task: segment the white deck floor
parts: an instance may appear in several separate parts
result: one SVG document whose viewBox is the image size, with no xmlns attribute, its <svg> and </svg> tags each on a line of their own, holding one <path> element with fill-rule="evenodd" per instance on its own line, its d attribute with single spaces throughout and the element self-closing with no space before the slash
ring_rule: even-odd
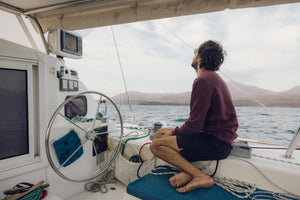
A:
<svg viewBox="0 0 300 200">
<path fill-rule="evenodd" d="M 96 193 L 88 192 L 89 191 L 82 192 L 77 195 L 70 198 L 70 200 L 110 200 L 123 200 L 126 193 L 126 185 L 120 182 L 115 183 L 117 184 L 111 183 L 113 184 L 107 184 L 108 191 L 107 193 L 95 192 Z"/>
</svg>

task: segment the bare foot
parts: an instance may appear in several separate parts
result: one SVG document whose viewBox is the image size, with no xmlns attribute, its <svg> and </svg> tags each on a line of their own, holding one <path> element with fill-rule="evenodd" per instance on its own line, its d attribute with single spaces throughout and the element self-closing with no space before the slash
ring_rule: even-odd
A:
<svg viewBox="0 0 300 200">
<path fill-rule="evenodd" d="M 197 188 L 209 188 L 213 186 L 214 184 L 214 182 L 212 178 L 208 176 L 206 178 L 206 176 L 204 177 L 194 177 L 188 184 L 183 187 L 176 189 L 176 191 L 180 193 L 184 193 L 189 192 Z"/>
<path fill-rule="evenodd" d="M 186 171 L 181 171 L 181 172 L 177 174 L 169 179 L 170 184 L 174 187 L 179 187 L 186 184 L 187 183 L 192 180 L 192 176 L 185 172 Z"/>
</svg>

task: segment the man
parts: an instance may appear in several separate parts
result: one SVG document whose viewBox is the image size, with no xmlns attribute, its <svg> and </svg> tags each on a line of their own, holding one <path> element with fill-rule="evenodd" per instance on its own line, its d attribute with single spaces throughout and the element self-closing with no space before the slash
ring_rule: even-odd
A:
<svg viewBox="0 0 300 200">
<path fill-rule="evenodd" d="M 190 106 L 190 114 L 188 119 L 181 127 L 171 128 L 162 128 L 156 134 L 156 138 L 152 143 L 150 147 L 153 154 L 171 164 L 176 166 L 182 170 L 182 171 L 169 179 L 170 183 L 178 192 L 183 193 L 191 191 L 197 188 L 208 188 L 213 186 L 214 182 L 212 178 L 201 171 L 189 162 L 191 161 L 206 160 L 216 160 L 225 159 L 230 153 L 232 148 L 231 144 L 237 136 L 236 132 L 238 127 L 238 122 L 235 109 L 232 100 L 231 96 L 226 84 L 216 72 L 222 64 L 224 60 L 224 56 L 225 52 L 222 46 L 217 42 L 209 40 L 200 45 L 199 49 L 195 49 L 195 55 L 193 59 L 192 66 L 196 71 L 197 77 L 194 81 L 191 95 Z"/>
</svg>

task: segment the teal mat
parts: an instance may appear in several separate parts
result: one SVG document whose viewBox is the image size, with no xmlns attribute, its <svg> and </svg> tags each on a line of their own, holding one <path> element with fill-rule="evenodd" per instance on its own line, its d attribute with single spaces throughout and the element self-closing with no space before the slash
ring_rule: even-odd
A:
<svg viewBox="0 0 300 200">
<path fill-rule="evenodd" d="M 231 200 L 237 200 L 239 199 L 216 185 L 208 189 L 197 189 L 192 191 L 188 193 L 182 194 L 177 192 L 174 187 L 171 186 L 168 179 L 173 175 L 155 175 L 149 174 L 129 184 L 127 188 L 127 193 L 139 198 L 146 200 L 183 200 L 181 199 L 188 200 L 198 200 L 201 196 L 201 200 L 218 200 L 222 199 Z"/>
<path fill-rule="evenodd" d="M 188 193 L 182 194 L 177 192 L 174 187 L 171 186 L 169 182 L 169 178 L 174 175 L 156 175 L 148 174 L 135 181 L 130 183 L 127 187 L 127 193 L 131 195 L 139 198 L 145 200 L 204 200 L 241 200 L 222 188 L 216 185 L 210 188 L 206 188 L 196 189 Z M 264 196 L 263 198 L 258 197 L 257 199 L 275 199 L 273 198 Z M 262 189 L 258 191 L 263 193 Z M 250 198 L 246 198 L 246 200 L 250 200 Z"/>
</svg>

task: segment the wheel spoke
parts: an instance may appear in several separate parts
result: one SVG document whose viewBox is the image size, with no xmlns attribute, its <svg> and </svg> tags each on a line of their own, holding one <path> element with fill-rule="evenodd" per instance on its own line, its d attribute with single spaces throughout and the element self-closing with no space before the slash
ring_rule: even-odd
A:
<svg viewBox="0 0 300 200">
<path fill-rule="evenodd" d="M 59 112 L 58 111 L 58 115 L 60 115 L 61 116 L 74 125 L 78 128 L 80 129 L 87 134 L 88 134 L 88 131 L 87 131 L 78 125 L 68 118 Z"/>
<path fill-rule="evenodd" d="M 53 114 L 48 124 L 45 136 L 45 140 L 46 154 L 50 165 L 56 174 L 62 178 L 69 181 L 76 182 L 83 182 L 91 180 L 100 175 L 104 173 L 112 164 L 115 160 L 121 148 L 123 136 L 123 122 L 121 114 L 115 103 L 106 95 L 102 93 L 94 91 L 86 91 L 73 96 L 64 100 L 58 107 Z M 96 148 L 97 146 L 93 139 L 96 133 L 98 135 L 108 134 L 114 132 L 120 132 L 120 135 L 115 137 L 119 137 L 120 139 L 118 143 L 115 147 L 115 150 L 109 161 L 105 166 L 101 167 L 100 171 L 93 175 L 86 178 L 82 178 L 74 179 L 67 176 L 60 171 L 64 171 L 62 167 L 68 163 L 81 148 L 83 148 L 87 140 L 92 140 L 93 144 L 93 150 L 96 152 L 97 158 L 99 155 Z M 57 161 L 53 163 L 53 160 L 50 147 L 51 147 L 50 138 L 52 135 L 50 134 L 54 124 L 56 124 L 55 120 L 59 114 L 60 116 L 70 123 L 73 124 L 74 128 L 78 129 L 85 136 L 83 140 L 82 138 L 81 144 L 61 165 Z M 89 124 L 88 128 L 80 123 L 77 123 L 66 117 L 64 114 L 60 113 L 63 108 L 69 101 L 83 95 L 88 95 L 92 97 L 95 95 L 99 95 L 95 99 L 99 96 L 100 101 L 97 105 L 95 101 L 93 106 L 98 106 L 93 123 L 87 123 Z M 121 128 L 120 126 L 114 130 L 104 132 L 98 134 L 94 127 L 101 127 L 102 121 L 97 122 L 97 116 L 99 112 L 101 104 L 101 100 L 104 98 L 107 99 L 112 105 L 115 109 L 117 113 Z M 65 126 L 65 128 L 69 128 L 69 125 L 63 121 Z M 93 129 L 90 129 L 92 125 Z M 55 131 L 52 132 L 55 133 Z"/>
<path fill-rule="evenodd" d="M 98 154 L 98 153 L 95 146 L 94 139 L 92 142 L 94 151 L 95 151 L 96 157 Z"/>
<path fill-rule="evenodd" d="M 122 129 L 116 129 L 116 130 L 104 132 L 98 133 L 96 134 L 98 135 L 109 134 L 107 133 L 117 132 L 121 130 Z"/>
<path fill-rule="evenodd" d="M 97 116 L 99 112 L 99 108 L 101 103 L 102 97 L 103 96 L 100 96 L 97 106 L 96 112 L 95 115 L 93 122 L 92 131 L 95 127 Z"/>
<path fill-rule="evenodd" d="M 73 154 L 74 156 L 76 152 L 77 154 L 77 151 L 81 148 L 83 144 L 86 144 L 84 143 L 88 140 L 86 138 L 79 147 L 70 155 L 66 161 L 65 160 L 63 164 L 62 164 L 57 168 L 58 170 L 62 167 L 64 166 L 62 165 L 65 165 L 73 156 Z"/>
</svg>

